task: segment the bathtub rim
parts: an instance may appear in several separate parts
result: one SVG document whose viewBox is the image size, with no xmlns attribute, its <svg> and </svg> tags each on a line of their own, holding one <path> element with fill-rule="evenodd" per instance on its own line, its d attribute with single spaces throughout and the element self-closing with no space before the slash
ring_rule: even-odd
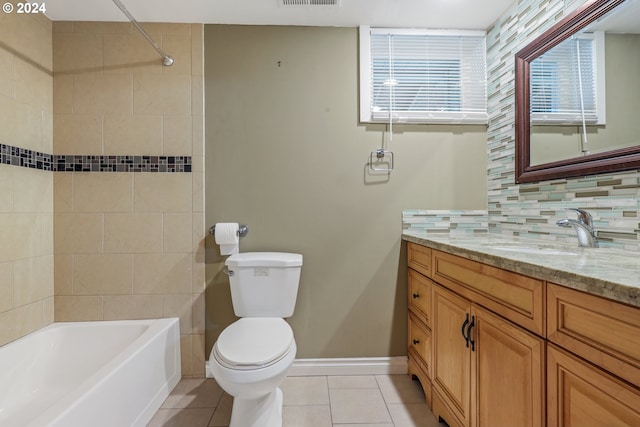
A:
<svg viewBox="0 0 640 427">
<path fill-rule="evenodd" d="M 180 331 L 178 318 L 151 319 L 119 320 L 68 322 L 55 322 L 5 345 L 17 344 L 32 335 L 66 327 L 99 327 L 120 326 L 130 324 L 149 326 L 140 335 L 123 347 L 119 353 L 105 364 L 78 383 L 75 388 L 62 396 L 39 414 L 28 420 L 27 426 L 41 426 L 56 425 L 85 402 L 88 396 L 113 378 L 113 373 L 125 366 L 149 347 L 156 340 L 162 335 L 166 335 L 166 341 L 173 344 L 176 363 L 176 370 L 166 378 L 164 383 L 160 390 L 154 390 L 154 395 L 140 411 L 133 425 L 145 425 L 151 418 L 181 378 Z"/>
</svg>

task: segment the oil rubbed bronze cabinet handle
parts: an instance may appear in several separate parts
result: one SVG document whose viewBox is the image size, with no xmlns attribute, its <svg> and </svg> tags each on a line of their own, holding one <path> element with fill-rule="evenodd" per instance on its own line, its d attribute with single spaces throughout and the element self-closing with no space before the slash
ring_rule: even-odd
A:
<svg viewBox="0 0 640 427">
<path fill-rule="evenodd" d="M 420 343 L 421 342 L 417 339 L 413 339 L 413 344 L 416 345 Z"/>
<path fill-rule="evenodd" d="M 421 296 L 417 293 L 413 293 L 413 295 L 412 295 L 414 299 L 416 299 L 420 297 Z"/>
<path fill-rule="evenodd" d="M 461 331 L 463 337 L 465 340 L 467 349 L 469 346 L 469 342 L 470 338 L 466 335 L 465 334 L 465 328 L 469 323 L 469 315 L 467 312 L 466 317 L 466 318 L 462 326 Z"/>
<path fill-rule="evenodd" d="M 471 351 L 475 351 L 475 342 L 471 337 L 471 331 L 473 328 L 475 324 L 475 316 L 472 316 L 470 324 L 468 325 L 467 332 L 467 338 L 471 344 Z"/>
</svg>

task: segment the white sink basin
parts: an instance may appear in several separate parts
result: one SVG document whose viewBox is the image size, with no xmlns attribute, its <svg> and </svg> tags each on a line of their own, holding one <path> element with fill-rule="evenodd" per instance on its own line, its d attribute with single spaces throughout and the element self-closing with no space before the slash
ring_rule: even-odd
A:
<svg viewBox="0 0 640 427">
<path fill-rule="evenodd" d="M 501 251 L 526 254 L 549 255 L 566 255 L 575 256 L 581 253 L 580 249 L 547 243 L 542 242 L 538 243 L 534 242 L 506 242 L 495 241 L 491 242 L 486 242 L 482 244 L 485 248 Z"/>
<path fill-rule="evenodd" d="M 497 246 L 491 245 L 490 247 L 497 250 L 504 251 L 523 253 L 531 254 L 548 255 L 568 255 L 575 256 L 580 254 L 578 252 L 566 249 L 545 247 L 518 246 L 513 245 L 501 246 Z"/>
</svg>

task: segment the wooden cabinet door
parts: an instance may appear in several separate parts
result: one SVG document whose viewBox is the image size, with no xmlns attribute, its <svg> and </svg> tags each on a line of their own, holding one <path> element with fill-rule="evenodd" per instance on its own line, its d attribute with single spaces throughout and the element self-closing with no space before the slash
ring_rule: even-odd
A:
<svg viewBox="0 0 640 427">
<path fill-rule="evenodd" d="M 470 335 L 474 341 L 471 366 L 473 398 L 470 411 L 476 416 L 476 427 L 539 427 L 544 425 L 545 421 L 544 377 L 545 373 L 544 366 L 545 349 L 544 340 L 505 320 L 479 307 L 473 305 L 471 310 L 473 325 Z"/>
<path fill-rule="evenodd" d="M 459 419 L 455 422 L 445 419 L 449 425 L 462 425 L 466 427 L 471 427 L 470 398 L 471 394 L 470 383 L 471 378 L 470 373 L 471 353 L 461 332 L 465 320 L 470 318 L 470 302 L 434 284 L 432 296 L 433 318 L 433 375 L 432 382 L 435 389 L 450 412 Z M 445 418 L 446 414 L 433 413 L 437 417 Z"/>
<path fill-rule="evenodd" d="M 548 390 L 547 394 L 548 414 L 547 423 L 548 427 L 635 427 L 640 426 L 640 390 L 623 381 L 572 355 L 549 343 L 547 350 L 547 378 Z"/>
</svg>

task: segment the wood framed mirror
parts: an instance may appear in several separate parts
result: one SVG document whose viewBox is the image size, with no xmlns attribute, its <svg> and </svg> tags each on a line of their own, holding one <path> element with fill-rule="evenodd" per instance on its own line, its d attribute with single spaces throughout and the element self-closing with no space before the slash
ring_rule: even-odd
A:
<svg viewBox="0 0 640 427">
<path fill-rule="evenodd" d="M 636 169 L 640 169 L 640 58 L 640 20 L 640 0 L 590 0 L 556 24 L 518 52 L 515 57 L 515 138 L 516 142 L 515 159 L 515 183 L 524 183 Z M 618 51 L 617 47 L 609 48 L 622 35 L 631 41 L 632 50 L 628 53 L 618 52 L 617 58 L 622 58 L 624 64 L 601 62 L 605 59 L 600 57 L 600 67 L 606 79 L 602 84 L 605 94 L 585 95 L 580 87 L 580 103 L 584 104 L 584 97 L 599 98 L 604 108 L 606 119 L 585 120 L 585 106 L 581 105 L 581 123 L 549 119 L 551 115 L 541 115 L 548 118 L 546 124 L 539 113 L 537 98 L 541 92 L 540 75 L 555 76 L 565 71 L 562 66 L 553 71 L 539 65 L 557 49 L 571 40 L 595 33 L 601 34 L 602 56 Z M 567 82 L 558 77 L 560 92 L 553 97 L 545 97 L 545 104 L 554 105 L 544 108 L 563 110 L 557 105 L 565 102 Z M 597 142 L 594 150 L 586 144 L 588 137 Z M 577 70 L 584 69 L 584 64 L 578 62 Z M 626 100 L 637 103 L 629 107 Z M 619 122 L 623 124 L 624 129 L 620 130 Z M 576 51 L 580 59 L 580 47 Z M 565 149 L 568 141 L 571 149 Z M 579 83 L 582 87 L 582 76 Z"/>
</svg>

